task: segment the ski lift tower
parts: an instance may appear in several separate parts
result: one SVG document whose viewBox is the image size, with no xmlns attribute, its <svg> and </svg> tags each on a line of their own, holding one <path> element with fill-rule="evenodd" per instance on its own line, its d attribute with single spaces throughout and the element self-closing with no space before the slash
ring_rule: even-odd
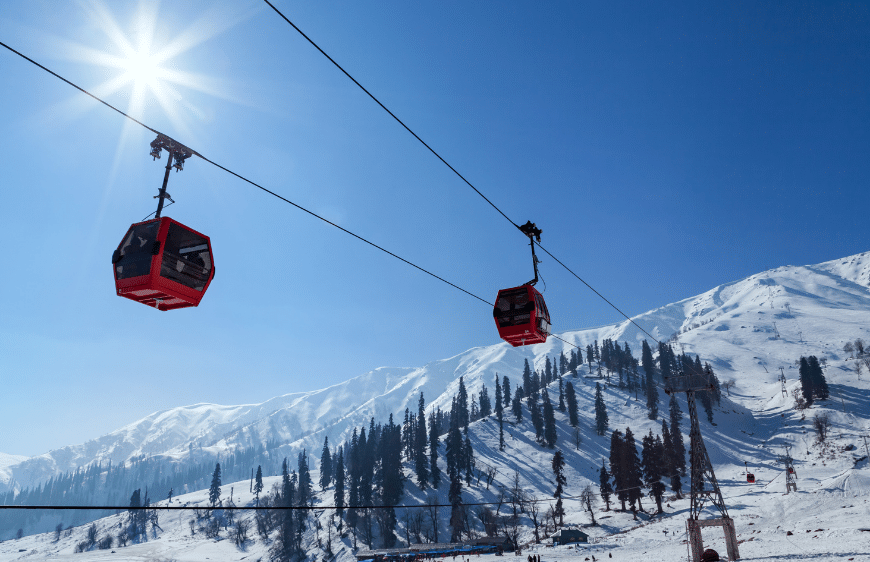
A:
<svg viewBox="0 0 870 562">
<path fill-rule="evenodd" d="M 722 527 L 724 531 L 728 560 L 733 561 L 739 558 L 738 546 L 734 522 L 729 516 L 723 498 L 701 435 L 694 392 L 713 390 L 711 377 L 705 373 L 687 373 L 665 379 L 665 392 L 669 394 L 679 392 L 686 392 L 690 424 L 691 495 L 691 505 L 687 526 L 692 562 L 700 562 L 704 550 L 701 527 Z M 713 519 L 699 519 L 706 501 L 718 508 L 721 516 Z"/>
<path fill-rule="evenodd" d="M 786 495 L 792 491 L 797 492 L 796 475 L 793 465 L 793 461 L 789 451 L 790 447 L 787 445 L 785 446 L 786 452 L 778 457 L 777 462 L 785 465 L 786 475 Z"/>
</svg>

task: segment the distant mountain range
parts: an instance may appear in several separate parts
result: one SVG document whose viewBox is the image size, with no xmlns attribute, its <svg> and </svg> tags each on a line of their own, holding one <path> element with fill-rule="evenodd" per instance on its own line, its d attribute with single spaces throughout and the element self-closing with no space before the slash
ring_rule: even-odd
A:
<svg viewBox="0 0 870 562">
<path fill-rule="evenodd" d="M 547 343 L 516 349 L 504 343 L 471 349 L 448 359 L 438 360 L 418 368 L 379 368 L 323 390 L 283 395 L 258 404 L 231 406 L 199 404 L 157 412 L 101 437 L 29 458 L 0 454 L 0 492 L 36 485 L 56 474 L 100 461 L 117 464 L 142 455 L 183 461 L 194 449 L 217 455 L 239 447 L 249 447 L 277 441 L 289 449 L 319 453 L 325 436 L 334 445 L 348 439 L 352 429 L 368 423 L 370 417 L 383 422 L 391 413 L 401 421 L 406 407 L 415 412 L 421 391 L 429 408 L 448 408 L 462 376 L 470 394 L 478 393 L 484 383 L 492 394 L 496 372 L 519 382 L 525 358 L 540 370 L 546 357 L 570 352 L 571 347 L 552 337 Z M 802 354 L 824 355 L 831 359 L 840 358 L 844 341 L 870 337 L 870 252 L 814 265 L 781 267 L 718 286 L 702 294 L 636 316 L 632 320 L 659 339 L 672 341 L 678 348 L 712 363 L 721 380 L 736 379 L 733 393 L 740 395 L 742 386 L 776 383 L 780 365 L 787 369 Z M 627 321 L 615 325 L 560 333 L 559 337 L 580 347 L 607 338 L 628 343 L 638 357 L 644 333 Z M 745 399 L 751 402 L 757 394 L 744 388 Z"/>
</svg>

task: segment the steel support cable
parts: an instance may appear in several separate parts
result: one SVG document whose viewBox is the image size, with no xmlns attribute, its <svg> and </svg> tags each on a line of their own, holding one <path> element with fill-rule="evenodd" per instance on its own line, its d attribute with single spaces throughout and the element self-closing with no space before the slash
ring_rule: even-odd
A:
<svg viewBox="0 0 870 562">
<path fill-rule="evenodd" d="M 344 232 L 437 279 L 475 298 L 492 307 L 492 303 L 435 274 L 360 236 L 278 194 L 215 162 L 195 151 L 192 151 L 194 155 L 222 170 L 244 181 L 316 218 Z M 44 66 L 0 41 L 0 45 L 73 87 L 127 118 L 156 134 L 163 135 L 160 131 L 152 128 L 94 95 Z"/>
<path fill-rule="evenodd" d="M 405 129 L 465 183 L 470 187 L 516 228 L 521 228 L 448 162 L 362 85 L 328 54 L 268 0 L 264 0 L 272 9 L 346 76 L 364 92 Z M 617 307 L 542 246 L 539 242 L 537 245 L 591 290 L 644 333 L 658 343 L 661 342 L 643 329 Z"/>
<path fill-rule="evenodd" d="M 268 0 L 264 0 L 272 9 L 323 55 L 336 67 L 374 101 L 396 121 L 465 183 L 470 187 L 515 227 L 519 229 L 519 226 L 513 221 L 500 209 L 429 145 L 363 86 L 340 65 L 322 49 Z"/>
<path fill-rule="evenodd" d="M 232 171 L 197 152 L 192 152 L 207 162 L 323 221 L 421 271 L 481 301 L 490 306 L 495 306 L 488 301 L 421 267 L 348 230 L 270 190 Z M 269 2 L 264 0 L 295 29 L 371 97 L 445 164 L 510 222 L 519 229 L 516 224 L 428 145 L 382 104 L 351 76 L 337 63 Z M 24 59 L 47 72 L 123 116 L 156 134 L 163 134 L 96 96 L 8 45 L 0 41 L 0 45 Z M 638 325 L 630 318 L 539 243 L 540 248 L 563 267 L 644 333 L 655 341 L 661 343 Z M 562 341 L 579 349 L 576 345 L 561 338 L 554 336 Z"/>
<path fill-rule="evenodd" d="M 217 509 L 237 511 L 251 510 L 256 511 L 276 510 L 309 511 L 342 509 L 344 510 L 383 509 L 425 509 L 433 507 L 440 508 L 450 508 L 453 504 L 419 504 L 417 505 L 379 505 L 357 506 L 248 506 L 203 506 L 177 505 L 179 506 L 161 505 L 139 506 L 135 507 L 125 506 L 37 505 L 0 505 L 0 509 L 39 510 L 84 510 L 131 511 L 154 510 L 173 511 Z M 500 502 L 462 502 L 461 505 L 472 507 L 511 504 L 507 499 Z M 559 498 L 533 498 L 515 502 L 525 504 L 532 503 L 551 502 Z M 582 500 L 581 496 L 563 496 L 562 500 Z"/>
<path fill-rule="evenodd" d="M 581 278 L 565 264 L 557 258 L 538 242 L 537 246 L 543 250 L 548 255 L 563 267 L 576 278 L 603 300 L 644 333 L 657 343 L 662 343 L 657 339 L 641 327 L 633 320 L 595 289 L 591 285 Z"/>
</svg>

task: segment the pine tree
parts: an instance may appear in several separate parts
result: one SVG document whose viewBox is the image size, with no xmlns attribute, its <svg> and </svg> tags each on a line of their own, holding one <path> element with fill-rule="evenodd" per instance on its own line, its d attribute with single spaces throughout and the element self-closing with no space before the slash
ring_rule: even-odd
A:
<svg viewBox="0 0 870 562">
<path fill-rule="evenodd" d="M 503 392 L 502 400 L 503 408 L 507 409 L 510 405 L 512 396 L 510 380 L 507 376 L 503 376 L 502 383 L 502 394 Z"/>
<path fill-rule="evenodd" d="M 658 408 L 659 396 L 654 377 L 655 369 L 653 362 L 651 350 L 645 339 L 642 345 L 641 365 L 644 369 L 645 383 L 645 389 L 647 400 L 648 418 L 652 420 L 656 419 L 658 415 Z M 660 354 L 664 346 L 660 343 Z M 667 358 L 663 361 L 667 364 Z M 662 372 L 664 375 L 664 368 Z"/>
<path fill-rule="evenodd" d="M 622 451 L 624 447 L 624 438 L 621 430 L 614 430 L 611 435 L 610 454 L 609 458 L 610 462 L 611 472 L 617 497 L 621 504 L 621 511 L 625 512 L 625 504 L 628 498 L 626 471 L 624 468 L 624 455 Z"/>
<path fill-rule="evenodd" d="M 667 487 L 660 481 L 663 475 L 665 458 L 664 447 L 660 437 L 654 436 L 651 430 L 649 434 L 642 439 L 642 466 L 645 483 L 650 490 L 650 495 L 654 497 L 657 507 L 657 513 L 662 513 L 662 497 Z"/>
<path fill-rule="evenodd" d="M 828 399 L 830 391 L 818 359 L 816 356 L 809 356 L 807 359 L 809 370 L 809 375 L 812 382 L 812 390 L 814 398 L 821 399 L 819 400 Z M 863 349 L 863 342 L 857 339 L 856 344 L 861 343 L 860 349 Z"/>
<path fill-rule="evenodd" d="M 258 465 L 255 478 L 255 483 L 253 489 L 255 495 L 256 501 L 256 505 L 259 506 L 259 496 L 263 489 L 262 470 L 261 465 Z"/>
<path fill-rule="evenodd" d="M 359 500 L 359 489 L 361 454 L 358 441 L 358 436 L 356 428 L 354 428 L 352 434 L 348 457 L 349 465 L 347 469 L 348 473 L 348 505 L 352 507 L 360 505 Z M 354 540 L 356 540 L 356 531 L 358 520 L 358 513 L 356 509 L 350 509 L 347 514 L 347 523 L 354 532 Z"/>
<path fill-rule="evenodd" d="M 537 401 L 533 395 L 529 395 L 527 403 L 530 411 L 529 415 L 534 428 L 535 429 L 536 439 L 540 444 L 544 439 L 544 421 Z"/>
<path fill-rule="evenodd" d="M 613 489 L 610 483 L 611 476 L 606 467 L 604 460 L 602 458 L 602 466 L 599 472 L 600 494 L 606 505 L 606 510 L 609 511 L 610 507 L 610 498 L 613 493 Z"/>
<path fill-rule="evenodd" d="M 472 446 L 467 430 L 464 437 L 463 452 L 462 456 L 463 466 L 465 473 L 466 484 L 470 487 L 473 477 L 474 459 Z"/>
<path fill-rule="evenodd" d="M 516 389 L 512 403 L 512 411 L 518 423 L 522 421 L 523 418 L 521 401 L 523 396 L 522 387 Z"/>
<path fill-rule="evenodd" d="M 578 413 L 578 405 L 574 385 L 569 381 L 566 385 L 565 393 L 565 397 L 570 425 L 576 428 L 579 424 Z"/>
<path fill-rule="evenodd" d="M 594 359 L 594 354 L 593 349 L 591 344 L 587 346 L 586 351 L 586 355 L 590 376 L 593 371 L 592 366 Z"/>
<path fill-rule="evenodd" d="M 209 501 L 213 509 L 215 507 L 220 498 L 221 492 L 221 472 L 220 463 L 216 463 L 216 465 L 210 487 L 209 492 Z"/>
<path fill-rule="evenodd" d="M 336 515 L 340 518 L 342 518 L 344 513 L 345 497 L 344 489 L 345 485 L 345 474 L 343 449 L 339 448 L 338 452 L 335 456 L 335 486 L 333 498 L 334 505 L 336 506 Z"/>
<path fill-rule="evenodd" d="M 550 401 L 548 393 L 545 388 L 543 392 L 543 416 L 544 428 L 543 435 L 545 444 L 551 448 L 555 446 L 557 439 L 557 432 L 554 414 L 554 410 Z"/>
<path fill-rule="evenodd" d="M 448 476 L 450 483 L 448 494 L 448 498 L 452 506 L 450 522 L 452 529 L 452 536 L 451 541 L 458 542 L 461 538 L 461 533 L 464 528 L 464 516 L 461 504 L 461 491 L 462 487 L 461 476 L 461 471 L 464 465 L 462 455 L 463 442 L 459 426 L 458 416 L 451 414 L 450 428 L 447 435 L 445 456 L 447 465 Z"/>
<path fill-rule="evenodd" d="M 608 429 L 609 421 L 606 406 L 603 399 L 600 383 L 596 383 L 595 406 L 596 432 L 600 435 L 604 435 Z"/>
<path fill-rule="evenodd" d="M 495 407 L 495 411 L 499 427 L 499 451 L 503 451 L 505 446 L 503 426 L 503 419 L 502 388 L 498 376 L 496 373 Z"/>
<path fill-rule="evenodd" d="M 377 471 L 375 481 L 379 489 L 379 504 L 385 506 L 393 506 L 398 504 L 403 492 L 404 475 L 402 470 L 401 453 L 401 428 L 394 423 L 391 413 L 387 425 L 383 427 L 380 439 L 377 443 L 376 461 Z M 378 514 L 381 522 L 382 539 L 386 548 L 392 548 L 396 541 L 395 531 L 397 523 L 394 507 L 386 507 Z"/>
<path fill-rule="evenodd" d="M 559 382 L 559 410 L 564 413 L 566 410 L 566 406 L 565 402 L 564 393 L 563 377 L 560 375 L 558 380 Z"/>
<path fill-rule="evenodd" d="M 324 439 L 324 443 L 322 451 L 320 467 L 320 485 L 322 490 L 324 490 L 330 485 L 332 477 L 333 471 L 331 454 L 329 449 L 328 440 L 328 435 Z"/>
<path fill-rule="evenodd" d="M 551 362 L 548 356 L 545 359 L 545 364 L 544 373 L 545 381 L 553 380 L 552 379 L 552 369 Z"/>
<path fill-rule="evenodd" d="M 663 476 L 670 478 L 671 488 L 676 495 L 678 499 L 682 499 L 681 487 L 682 485 L 680 473 L 680 464 L 678 459 L 673 437 L 666 420 L 662 420 L 663 460 Z"/>
<path fill-rule="evenodd" d="M 563 455 L 559 449 L 554 454 L 551 464 L 556 483 L 556 488 L 554 492 L 554 496 L 557 500 L 555 510 L 554 517 L 559 517 L 559 525 L 563 527 L 564 510 L 562 501 L 562 497 L 566 480 L 564 472 L 565 464 L 565 460 Z"/>
<path fill-rule="evenodd" d="M 304 506 L 313 501 L 313 490 L 308 463 L 307 451 L 304 449 L 298 456 L 298 489 L 299 505 Z"/>
<path fill-rule="evenodd" d="M 479 401 L 480 411 L 480 418 L 486 418 L 492 414 L 492 407 L 490 399 L 486 385 L 484 384 L 480 393 Z"/>
<path fill-rule="evenodd" d="M 456 407 L 458 410 L 458 421 L 460 429 L 465 428 L 469 425 L 470 418 L 469 413 L 468 394 L 465 386 L 463 377 L 460 377 L 459 384 L 459 388 L 457 396 Z"/>
<path fill-rule="evenodd" d="M 625 433 L 622 452 L 623 453 L 622 466 L 625 473 L 625 482 L 627 489 L 629 502 L 632 507 L 632 511 L 636 511 L 634 505 L 637 501 L 639 511 L 644 511 L 641 503 L 643 482 L 642 479 L 642 470 L 640 460 L 638 456 L 635 440 L 629 427 Z"/>
<path fill-rule="evenodd" d="M 533 388 L 532 385 L 532 375 L 529 363 L 527 357 L 524 361 L 524 366 L 522 378 L 523 383 L 522 385 L 527 395 L 531 393 Z"/>
<path fill-rule="evenodd" d="M 801 385 L 801 392 L 808 407 L 812 405 L 814 396 L 813 387 L 813 383 L 808 362 L 806 358 L 802 356 L 799 363 L 799 377 Z"/>
<path fill-rule="evenodd" d="M 440 443 L 439 434 L 439 426 L 434 412 L 430 415 L 429 430 L 429 453 L 430 462 L 429 471 L 431 479 L 432 488 L 438 489 L 441 481 L 441 472 L 438 466 L 438 451 Z"/>
<path fill-rule="evenodd" d="M 420 488 L 424 490 L 429 480 L 429 460 L 425 454 L 425 450 L 427 442 L 427 433 L 425 419 L 425 403 L 423 394 L 421 391 L 418 404 L 417 420 L 415 430 L 416 435 L 414 440 L 415 446 L 415 470 L 417 478 L 417 483 Z"/>
</svg>

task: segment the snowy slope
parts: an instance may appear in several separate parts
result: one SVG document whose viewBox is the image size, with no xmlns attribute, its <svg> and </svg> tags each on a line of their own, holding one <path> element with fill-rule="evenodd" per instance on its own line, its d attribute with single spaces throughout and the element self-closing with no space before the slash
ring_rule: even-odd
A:
<svg viewBox="0 0 870 562">
<path fill-rule="evenodd" d="M 258 445 L 274 438 L 295 448 L 318 450 L 327 435 L 334 444 L 347 438 L 352 427 L 367 423 L 371 417 L 384 421 L 388 415 L 402 416 L 406 407 L 415 410 L 420 391 L 424 393 L 428 407 L 448 407 L 462 375 L 470 392 L 478 392 L 484 383 L 493 392 L 495 372 L 517 381 L 526 357 L 540 369 L 544 359 L 570 347 L 552 337 L 547 343 L 515 349 L 503 343 L 471 350 L 418 368 L 380 368 L 323 390 L 279 396 L 259 404 L 232 406 L 201 404 L 158 412 L 100 438 L 33 457 L 0 470 L 0 492 L 7 490 L 12 477 L 19 487 L 32 486 L 61 471 L 72 470 L 96 461 L 122 462 L 139 455 L 184 458 L 189 445 L 217 451 L 236 446 Z M 826 355 L 833 360 L 840 357 L 843 342 L 868 335 L 870 328 L 866 320 L 870 311 L 870 252 L 812 266 L 785 266 L 719 286 L 703 294 L 635 316 L 634 321 L 661 340 L 680 332 L 677 343 L 688 353 L 699 354 L 714 365 L 721 380 L 736 379 L 734 401 L 745 406 L 755 405 L 753 398 L 759 395 L 747 385 L 775 384 L 781 365 L 790 379 L 795 379 L 794 360 L 803 354 Z M 559 334 L 563 339 L 585 348 L 587 344 L 607 338 L 629 342 L 636 355 L 644 335 L 627 320 L 620 324 Z M 782 337 L 774 340 L 776 328 Z"/>
<path fill-rule="evenodd" d="M 712 363 L 721 381 L 734 379 L 735 385 L 716 410 L 713 425 L 702 419 L 701 429 L 730 513 L 735 520 L 743 558 L 757 560 L 870 560 L 870 523 L 870 470 L 861 436 L 870 433 L 870 374 L 856 375 L 855 361 L 842 351 L 843 342 L 866 338 L 870 313 L 870 253 L 812 266 L 783 267 L 720 286 L 703 294 L 642 314 L 634 320 L 663 339 L 677 333 L 673 345 Z M 494 373 L 509 376 L 516 385 L 526 356 L 538 366 L 565 346 L 553 338 L 547 343 L 516 351 L 504 344 L 480 348 L 416 369 L 380 369 L 322 391 L 279 397 L 260 405 L 229 407 L 199 405 L 158 413 L 102 438 L 103 450 L 88 444 L 67 448 L 83 463 L 105 451 L 162 451 L 181 456 L 189 442 L 221 447 L 277 437 L 316 450 L 325 434 L 337 444 L 352 427 L 415 407 L 419 392 L 424 392 L 430 407 L 447 407 L 463 375 L 472 393 L 485 383 L 492 393 Z M 670 498 L 664 517 L 653 517 L 596 508 L 597 527 L 587 528 L 595 544 L 579 549 L 535 547 L 546 562 L 612 555 L 614 560 L 685 560 L 684 529 L 688 501 Z M 462 491 L 466 501 L 495 501 L 499 487 L 509 487 L 516 472 L 529 496 L 551 498 L 554 486 L 550 467 L 553 451 L 534 443 L 534 431 L 526 414 L 523 422 L 506 424 L 507 449 L 498 451 L 498 426 L 491 417 L 471 424 L 470 435 L 478 462 L 498 469 L 492 486 L 474 484 Z M 258 538 L 242 550 L 227 540 L 212 541 L 190 533 L 188 511 L 161 515 L 162 532 L 140 545 L 88 553 L 89 559 L 122 560 L 258 559 L 267 555 L 269 544 Z M 596 381 L 582 371 L 565 378 L 577 387 L 581 418 L 582 445 L 576 449 L 565 415 L 557 411 L 560 448 L 567 457 L 567 495 L 577 495 L 587 483 L 597 487 L 597 471 L 608 454 L 609 437 L 593 433 L 592 400 Z M 782 367 L 789 391 L 798 385 L 795 360 L 810 353 L 827 359 L 826 375 L 833 395 L 803 414 L 792 408 L 793 399 L 783 396 L 777 378 Z M 0 543 L 0 560 L 82 559 L 71 550 L 84 536 L 84 526 L 55 544 L 49 534 Z M 649 431 L 660 432 L 660 420 L 649 420 L 643 403 L 612 386 L 604 390 L 612 430 L 630 427 L 638 440 Z M 606 338 L 628 341 L 637 354 L 638 329 L 627 323 L 561 334 L 579 345 Z M 782 467 L 775 462 L 784 444 L 791 444 L 800 492 L 785 495 Z M 831 415 L 834 426 L 827 444 L 816 444 L 810 417 L 823 410 Z M 567 500 L 567 524 L 586 525 L 590 519 L 575 500 Z M 421 504 L 432 490 L 419 490 L 409 478 L 403 503 Z M 351 562 L 350 539 L 332 538 L 339 562 Z M 236 504 L 249 506 L 253 499 L 244 481 L 233 485 Z M 304 538 L 310 557 L 323 558 L 313 525 Z M 704 532 L 709 545 L 724 553 L 724 541 L 714 529 Z M 117 527 L 117 515 L 97 522 L 101 532 Z M 185 502 L 205 502 L 205 490 L 178 498 Z M 758 478 L 755 484 L 745 483 L 744 461 Z M 318 513 L 323 530 L 318 533 L 323 544 L 329 511 Z M 520 539 L 533 540 L 530 520 Z M 320 499 L 322 506 L 331 504 L 331 489 Z M 446 486 L 441 486 L 440 499 L 446 503 Z M 184 425 L 195 428 L 194 434 L 185 434 Z M 554 384 L 549 396 L 559 395 Z"/>
</svg>

